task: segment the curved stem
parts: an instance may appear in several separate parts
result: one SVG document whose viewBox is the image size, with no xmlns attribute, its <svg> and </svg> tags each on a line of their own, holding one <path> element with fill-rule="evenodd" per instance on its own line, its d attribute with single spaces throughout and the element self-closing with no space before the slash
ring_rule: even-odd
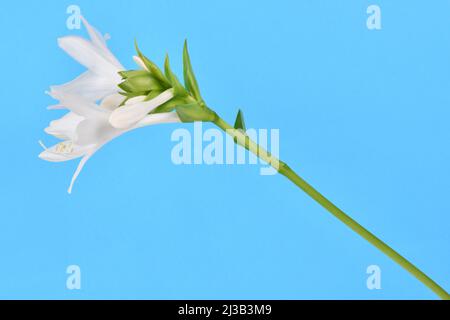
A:
<svg viewBox="0 0 450 320">
<path fill-rule="evenodd" d="M 435 293 L 442 299 L 446 300 L 450 300 L 450 296 L 445 290 L 418 268 L 384 242 L 369 231 L 341 210 L 298 175 L 286 164 L 270 154 L 264 149 L 251 140 L 245 133 L 240 130 L 235 129 L 217 115 L 213 123 L 233 137 L 237 143 L 256 155 L 276 169 L 279 173 L 283 175 L 291 181 L 306 193 L 313 199 L 351 229 L 377 248 L 410 273 Z"/>
</svg>

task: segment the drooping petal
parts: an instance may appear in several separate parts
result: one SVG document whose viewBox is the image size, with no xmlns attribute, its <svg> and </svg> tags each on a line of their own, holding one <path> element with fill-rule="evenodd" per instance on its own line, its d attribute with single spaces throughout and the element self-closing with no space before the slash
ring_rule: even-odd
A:
<svg viewBox="0 0 450 320">
<path fill-rule="evenodd" d="M 106 44 L 105 38 L 103 37 L 101 33 L 88 23 L 88 22 L 85 18 L 81 16 L 81 19 L 91 39 L 91 41 L 100 51 L 104 57 L 119 69 L 123 70 L 124 69 L 122 65 L 121 64 L 111 52 L 108 48 Z"/>
<path fill-rule="evenodd" d="M 125 129 L 131 127 L 141 120 L 150 112 L 157 107 L 168 101 L 173 98 L 173 88 L 165 91 L 153 99 L 148 101 L 133 104 L 124 106 L 114 110 L 109 118 L 111 125 L 116 128 Z"/>
<path fill-rule="evenodd" d="M 49 127 L 45 128 L 45 132 L 58 138 L 65 140 L 71 140 L 75 139 L 77 126 L 84 120 L 84 118 L 72 112 L 69 112 L 61 118 L 56 120 L 51 121 Z"/>
<path fill-rule="evenodd" d="M 142 119 L 142 120 L 137 123 L 136 128 L 148 126 L 157 124 L 170 123 L 176 123 L 181 122 L 181 120 L 176 112 L 169 112 L 165 113 L 160 113 L 148 115 Z"/>
<path fill-rule="evenodd" d="M 71 194 L 72 192 L 73 186 L 75 182 L 82 170 L 84 166 L 90 158 L 98 149 L 97 148 L 92 150 L 83 157 L 80 161 L 74 174 L 72 178 L 68 189 L 68 193 Z"/>
<path fill-rule="evenodd" d="M 68 189 L 68 193 L 71 194 L 73 187 L 74 184 L 79 175 L 86 163 L 97 151 L 111 140 L 125 131 L 121 131 L 120 133 L 115 136 L 110 137 L 109 139 L 104 141 L 100 144 L 99 144 L 92 146 L 87 146 L 87 148 L 90 148 L 85 154 L 83 158 L 81 160 L 71 180 L 71 181 L 70 185 Z"/>
<path fill-rule="evenodd" d="M 111 77 L 111 80 L 117 83 L 120 83 L 121 79 L 118 73 L 121 69 L 116 66 L 103 56 L 100 50 L 90 42 L 80 37 L 74 36 L 66 36 L 58 39 L 59 46 L 78 62 L 99 76 L 107 77 Z"/>
<path fill-rule="evenodd" d="M 66 93 L 74 95 L 79 95 L 84 97 L 92 101 L 96 101 L 101 99 L 118 91 L 117 84 L 112 78 L 100 76 L 92 71 L 88 70 L 73 80 L 67 83 L 60 85 L 51 86 L 51 91 L 57 91 Z"/>
</svg>

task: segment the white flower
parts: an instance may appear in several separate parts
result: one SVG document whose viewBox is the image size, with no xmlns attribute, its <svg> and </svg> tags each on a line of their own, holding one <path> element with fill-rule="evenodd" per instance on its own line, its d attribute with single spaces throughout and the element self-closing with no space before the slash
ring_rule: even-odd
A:
<svg viewBox="0 0 450 320">
<path fill-rule="evenodd" d="M 39 156 L 40 158 L 48 161 L 57 162 L 66 161 L 82 157 L 77 169 L 73 176 L 68 192 L 71 193 L 73 185 L 86 162 L 92 155 L 108 142 L 124 133 L 137 128 L 154 124 L 180 122 L 179 118 L 175 112 L 145 115 L 138 121 L 127 127 L 121 128 L 115 128 L 110 124 L 109 119 L 112 113 L 120 104 L 123 101 L 124 97 L 118 94 L 111 95 L 103 99 L 100 105 L 90 102 L 86 98 L 62 92 L 54 91 L 51 94 L 53 98 L 59 100 L 61 105 L 71 111 L 59 119 L 51 122 L 49 127 L 45 129 L 47 133 L 64 140 L 48 149 L 41 143 L 45 150 Z M 171 98 L 170 91 L 149 101 L 143 102 L 138 102 L 139 108 L 145 108 L 150 111 Z M 133 108 L 137 100 L 134 100 L 118 109 Z"/>
<path fill-rule="evenodd" d="M 117 85 L 122 81 L 118 72 L 124 69 L 120 63 L 112 54 L 107 47 L 104 38 L 83 18 L 81 18 L 90 36 L 90 41 L 74 36 L 63 37 L 58 40 L 59 46 L 89 70 L 67 84 L 51 87 L 50 95 L 59 101 L 58 105 L 49 108 L 52 109 L 66 109 L 70 111 L 60 119 L 52 121 L 45 131 L 63 141 L 47 149 L 42 142 L 40 142 L 45 150 L 38 156 L 42 159 L 54 162 L 66 161 L 82 157 L 67 192 L 71 193 L 73 185 L 83 167 L 90 157 L 105 144 L 124 133 L 140 127 L 161 123 L 181 122 L 179 118 L 175 112 L 148 115 L 152 110 L 173 98 L 173 89 L 168 89 L 152 100 L 145 101 L 145 96 L 138 97 L 128 100 L 124 106 L 120 106 L 126 97 L 118 94 L 119 89 Z M 139 58 L 137 62 L 143 65 Z M 96 101 L 101 101 L 99 106 Z"/>
<path fill-rule="evenodd" d="M 52 86 L 50 91 L 55 91 L 82 96 L 92 101 L 97 101 L 118 91 L 117 86 L 122 80 L 118 73 L 124 69 L 120 62 L 114 56 L 107 47 L 105 38 L 82 17 L 81 18 L 83 23 L 90 37 L 90 41 L 78 36 L 67 36 L 58 39 L 58 45 L 73 58 L 88 69 L 88 70 L 72 81 L 62 85 Z"/>
</svg>

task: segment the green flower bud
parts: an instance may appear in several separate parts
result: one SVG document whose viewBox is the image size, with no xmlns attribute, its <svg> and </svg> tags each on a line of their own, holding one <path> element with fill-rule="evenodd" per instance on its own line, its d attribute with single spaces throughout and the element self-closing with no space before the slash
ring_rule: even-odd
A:
<svg viewBox="0 0 450 320">
<path fill-rule="evenodd" d="M 163 88 L 159 81 L 153 77 L 148 71 L 147 73 L 130 77 L 120 84 L 119 87 L 123 90 L 130 93 L 137 92 L 148 92 L 154 90 L 159 90 L 163 89 Z"/>
</svg>

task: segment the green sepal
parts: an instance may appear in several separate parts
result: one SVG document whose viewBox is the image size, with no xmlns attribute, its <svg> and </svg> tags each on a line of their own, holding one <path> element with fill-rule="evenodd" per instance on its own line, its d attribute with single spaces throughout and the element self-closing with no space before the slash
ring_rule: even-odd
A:
<svg viewBox="0 0 450 320">
<path fill-rule="evenodd" d="M 180 105 L 184 105 L 188 103 L 186 99 L 183 97 L 175 97 L 163 104 L 152 110 L 151 114 L 158 113 L 162 113 L 169 112 L 173 111 L 176 107 Z"/>
<path fill-rule="evenodd" d="M 246 128 L 243 113 L 240 109 L 237 114 L 234 126 L 235 129 L 241 130 L 245 132 L 246 130 Z"/>
<path fill-rule="evenodd" d="M 198 121 L 209 122 L 215 120 L 217 115 L 213 111 L 208 108 L 202 107 L 198 103 L 194 102 L 194 103 L 176 106 L 175 110 L 182 122 L 191 122 Z"/>
<path fill-rule="evenodd" d="M 187 96 L 188 94 L 185 89 L 181 84 L 176 76 L 172 71 L 170 65 L 169 57 L 167 54 L 166 56 L 164 65 L 165 75 L 168 80 L 173 88 L 175 96 Z"/>
<path fill-rule="evenodd" d="M 184 80 L 186 88 L 198 102 L 202 100 L 200 92 L 196 78 L 194 74 L 190 59 L 189 53 L 188 50 L 187 41 L 186 39 L 184 43 L 183 56 L 183 70 Z"/>
<path fill-rule="evenodd" d="M 148 93 L 144 101 L 148 101 L 153 99 L 155 98 L 163 92 L 164 91 L 158 90 L 152 90 L 152 91 Z"/>
<path fill-rule="evenodd" d="M 149 74 L 149 71 L 145 70 L 130 70 L 126 71 L 122 71 L 118 72 L 122 79 L 126 79 L 138 76 L 141 76 Z"/>
<path fill-rule="evenodd" d="M 137 41 L 135 41 L 135 45 L 136 51 L 138 55 L 146 67 L 154 77 L 158 79 L 163 85 L 166 88 L 170 87 L 170 83 L 167 80 L 162 72 L 155 63 L 154 63 L 145 56 L 143 55 L 138 46 Z"/>
</svg>

